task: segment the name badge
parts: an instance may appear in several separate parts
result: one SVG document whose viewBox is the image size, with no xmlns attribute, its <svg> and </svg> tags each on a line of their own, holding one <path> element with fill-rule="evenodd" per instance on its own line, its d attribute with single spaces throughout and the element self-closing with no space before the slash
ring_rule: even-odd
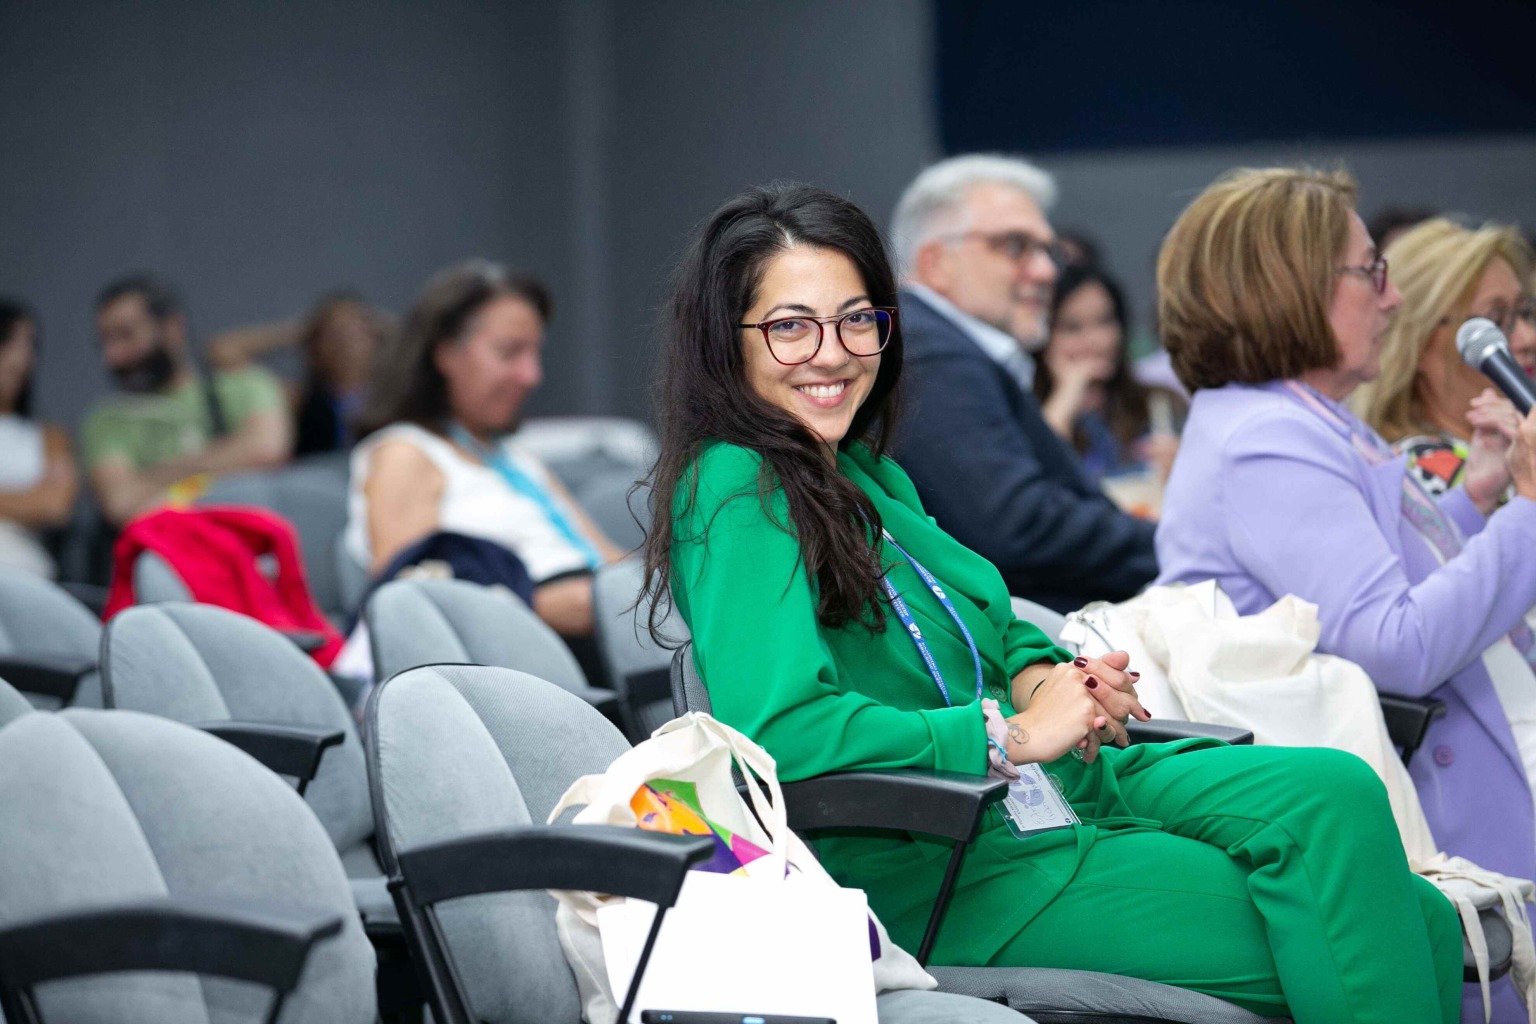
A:
<svg viewBox="0 0 1536 1024">
<path fill-rule="evenodd" d="M 1022 839 L 1039 833 L 1068 827 L 1079 824 L 1080 820 L 1062 795 L 1056 784 L 1040 764 L 1017 765 L 1020 775 L 1019 779 L 1010 784 L 1008 796 L 1000 807 L 1009 830 L 1018 838 Z"/>
</svg>

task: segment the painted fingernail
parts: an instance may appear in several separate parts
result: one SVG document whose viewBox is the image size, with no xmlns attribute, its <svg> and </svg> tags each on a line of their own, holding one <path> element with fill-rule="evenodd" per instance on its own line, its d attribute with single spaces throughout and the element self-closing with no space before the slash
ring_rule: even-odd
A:
<svg viewBox="0 0 1536 1024">
<path fill-rule="evenodd" d="M 1082 657 L 1076 657 L 1073 662 L 1074 665 L 1080 668 L 1086 667 L 1088 663 L 1086 659 Z"/>
<path fill-rule="evenodd" d="M 1133 678 L 1139 679 L 1141 675 L 1138 671 L 1130 671 L 1128 674 Z"/>
<path fill-rule="evenodd" d="M 1093 689 L 1098 686 L 1098 682 L 1094 677 L 1090 676 L 1086 680 L 1086 685 L 1089 689 Z"/>
</svg>

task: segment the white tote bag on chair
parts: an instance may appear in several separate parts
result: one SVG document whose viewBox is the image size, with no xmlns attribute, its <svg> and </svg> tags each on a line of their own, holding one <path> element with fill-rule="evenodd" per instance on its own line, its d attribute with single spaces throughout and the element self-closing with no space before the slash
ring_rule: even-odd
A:
<svg viewBox="0 0 1536 1024">
<path fill-rule="evenodd" d="M 666 915 L 632 1020 L 641 1009 L 693 1009 L 835 1017 L 841 1024 L 874 1024 L 874 994 L 901 988 L 932 989 L 937 985 L 909 953 L 896 946 L 867 907 L 862 891 L 841 889 L 788 826 L 774 761 L 760 746 L 707 714 L 690 713 L 661 727 L 653 736 L 620 756 L 603 775 L 587 776 L 574 782 L 549 815 L 552 822 L 571 807 L 581 807 L 572 823 L 639 827 L 633 803 L 638 790 L 660 780 L 680 784 L 709 822 L 731 835 L 735 847 L 726 854 L 741 861 L 742 869 L 732 874 L 692 871 L 675 908 Z M 653 911 L 651 905 L 587 892 L 555 892 L 559 936 L 576 978 L 588 1024 L 613 1022 Z M 751 808 L 737 791 L 730 771 L 735 763 L 746 781 Z"/>
</svg>

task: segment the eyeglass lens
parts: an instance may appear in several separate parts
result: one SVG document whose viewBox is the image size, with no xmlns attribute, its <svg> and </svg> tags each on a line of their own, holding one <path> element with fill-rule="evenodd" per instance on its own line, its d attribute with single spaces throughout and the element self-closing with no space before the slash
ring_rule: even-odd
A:
<svg viewBox="0 0 1536 1024">
<path fill-rule="evenodd" d="M 772 354 L 779 362 L 790 365 L 806 362 L 813 358 L 821 345 L 826 325 L 814 318 L 799 317 L 775 320 L 763 329 Z M 875 309 L 854 310 L 834 321 L 836 332 L 847 351 L 856 356 L 872 356 L 881 351 L 890 338 L 892 318 L 887 311 Z"/>
</svg>

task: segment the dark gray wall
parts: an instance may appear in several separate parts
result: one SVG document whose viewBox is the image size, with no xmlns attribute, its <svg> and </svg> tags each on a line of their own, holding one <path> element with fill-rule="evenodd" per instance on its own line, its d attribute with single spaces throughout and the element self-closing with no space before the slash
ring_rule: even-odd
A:
<svg viewBox="0 0 1536 1024">
<path fill-rule="evenodd" d="M 398 310 L 431 270 L 469 254 L 487 254 L 535 269 L 567 293 L 570 273 L 564 245 L 567 192 L 562 146 L 557 9 L 453 0 L 428 4 L 344 3 L 242 4 L 170 0 L 154 3 L 0 5 L 0 239 L 0 291 L 17 293 L 40 308 L 47 348 L 38 398 L 46 415 L 70 421 L 104 386 L 89 312 L 93 293 L 111 276 L 135 267 L 161 271 L 183 287 L 196 332 L 299 313 L 321 291 L 347 284 Z M 576 361 L 570 352 L 554 351 L 551 392 L 558 399 Z"/>
</svg>

